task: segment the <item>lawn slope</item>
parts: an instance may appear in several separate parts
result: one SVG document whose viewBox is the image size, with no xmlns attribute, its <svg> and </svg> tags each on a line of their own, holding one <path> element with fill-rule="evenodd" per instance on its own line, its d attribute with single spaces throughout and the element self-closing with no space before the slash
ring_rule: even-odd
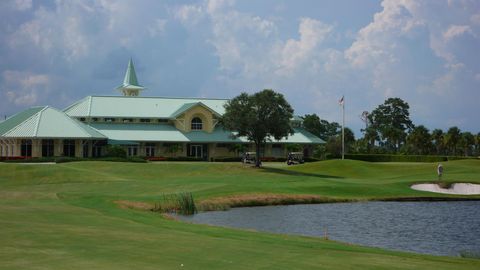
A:
<svg viewBox="0 0 480 270">
<path fill-rule="evenodd" d="M 184 191 L 193 192 L 196 199 L 201 200 L 244 194 L 307 194 L 336 198 L 357 199 L 374 199 L 390 197 L 406 197 L 445 196 L 411 190 L 410 183 L 434 180 L 436 164 L 383 164 L 354 161 L 327 161 L 291 167 L 270 164 L 264 169 L 249 168 L 235 163 L 161 163 L 139 164 L 99 162 L 83 162 L 49 165 L 0 164 L 0 269 L 236 269 L 305 269 L 309 268 L 336 269 L 480 269 L 480 260 L 419 255 L 355 246 L 313 238 L 270 234 L 190 224 L 166 219 L 155 213 L 120 208 L 113 201 L 122 200 L 153 202 L 163 194 Z M 480 182 L 480 161 L 445 162 L 446 180 Z"/>
</svg>

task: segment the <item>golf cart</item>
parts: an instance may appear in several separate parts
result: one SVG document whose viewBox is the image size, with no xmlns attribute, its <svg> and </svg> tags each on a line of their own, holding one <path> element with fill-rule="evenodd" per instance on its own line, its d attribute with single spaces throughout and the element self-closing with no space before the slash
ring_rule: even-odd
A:
<svg viewBox="0 0 480 270">
<path fill-rule="evenodd" d="M 303 152 L 289 152 L 287 156 L 287 164 L 290 165 L 299 164 L 303 164 L 304 162 L 304 157 Z"/>
<path fill-rule="evenodd" d="M 256 152 L 246 152 L 243 154 L 242 163 L 247 164 L 247 163 L 251 164 L 255 164 L 256 162 Z"/>
</svg>

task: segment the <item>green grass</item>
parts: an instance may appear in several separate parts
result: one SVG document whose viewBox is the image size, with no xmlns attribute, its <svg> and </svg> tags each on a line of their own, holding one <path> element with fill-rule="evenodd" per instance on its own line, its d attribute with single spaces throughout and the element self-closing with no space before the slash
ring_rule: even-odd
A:
<svg viewBox="0 0 480 270">
<path fill-rule="evenodd" d="M 243 194 L 264 194 L 318 195 L 330 198 L 354 200 L 429 197 L 449 197 L 445 195 L 410 190 L 409 185 L 416 182 L 435 181 L 436 163 L 373 163 L 334 160 L 289 167 L 278 164 L 269 164 L 263 169 L 245 167 L 236 163 L 157 163 L 139 164 L 104 162 L 85 162 L 45 165 L 0 164 L 0 269 L 182 269 L 207 269 L 456 269 L 480 269 L 480 260 L 475 259 L 431 256 L 389 251 L 346 244 L 309 237 L 278 235 L 184 223 L 165 218 L 155 212 L 123 209 L 113 202 L 120 200 L 154 203 L 165 194 L 192 192 L 196 201 Z M 480 160 L 463 160 L 443 163 L 445 171 L 444 182 L 464 181 L 480 183 Z"/>
</svg>

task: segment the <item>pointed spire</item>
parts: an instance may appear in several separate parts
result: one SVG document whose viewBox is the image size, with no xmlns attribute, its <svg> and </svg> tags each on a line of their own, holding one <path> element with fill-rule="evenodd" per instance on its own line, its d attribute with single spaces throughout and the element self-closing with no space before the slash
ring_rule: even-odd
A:
<svg viewBox="0 0 480 270">
<path fill-rule="evenodd" d="M 144 89 L 144 87 L 138 83 L 138 81 L 133 63 L 132 59 L 130 58 L 127 69 L 124 79 L 123 83 L 121 86 L 117 87 L 117 90 L 121 91 L 124 95 L 125 96 L 138 96 L 140 91 Z"/>
<path fill-rule="evenodd" d="M 128 85 L 139 86 L 135 70 L 132 59 L 130 58 L 125 76 L 124 80 L 123 85 Z"/>
</svg>

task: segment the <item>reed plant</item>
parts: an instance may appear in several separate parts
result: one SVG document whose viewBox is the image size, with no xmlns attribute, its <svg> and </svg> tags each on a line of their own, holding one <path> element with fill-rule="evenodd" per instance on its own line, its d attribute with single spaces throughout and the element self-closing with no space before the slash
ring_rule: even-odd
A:
<svg viewBox="0 0 480 270">
<path fill-rule="evenodd" d="M 181 193 L 168 194 L 164 194 L 160 196 L 160 200 L 154 204 L 154 206 L 151 210 L 155 212 L 168 213 L 172 213 L 186 215 L 192 215 L 198 212 L 197 210 L 193 196 L 192 192 L 179 192 Z"/>
</svg>

